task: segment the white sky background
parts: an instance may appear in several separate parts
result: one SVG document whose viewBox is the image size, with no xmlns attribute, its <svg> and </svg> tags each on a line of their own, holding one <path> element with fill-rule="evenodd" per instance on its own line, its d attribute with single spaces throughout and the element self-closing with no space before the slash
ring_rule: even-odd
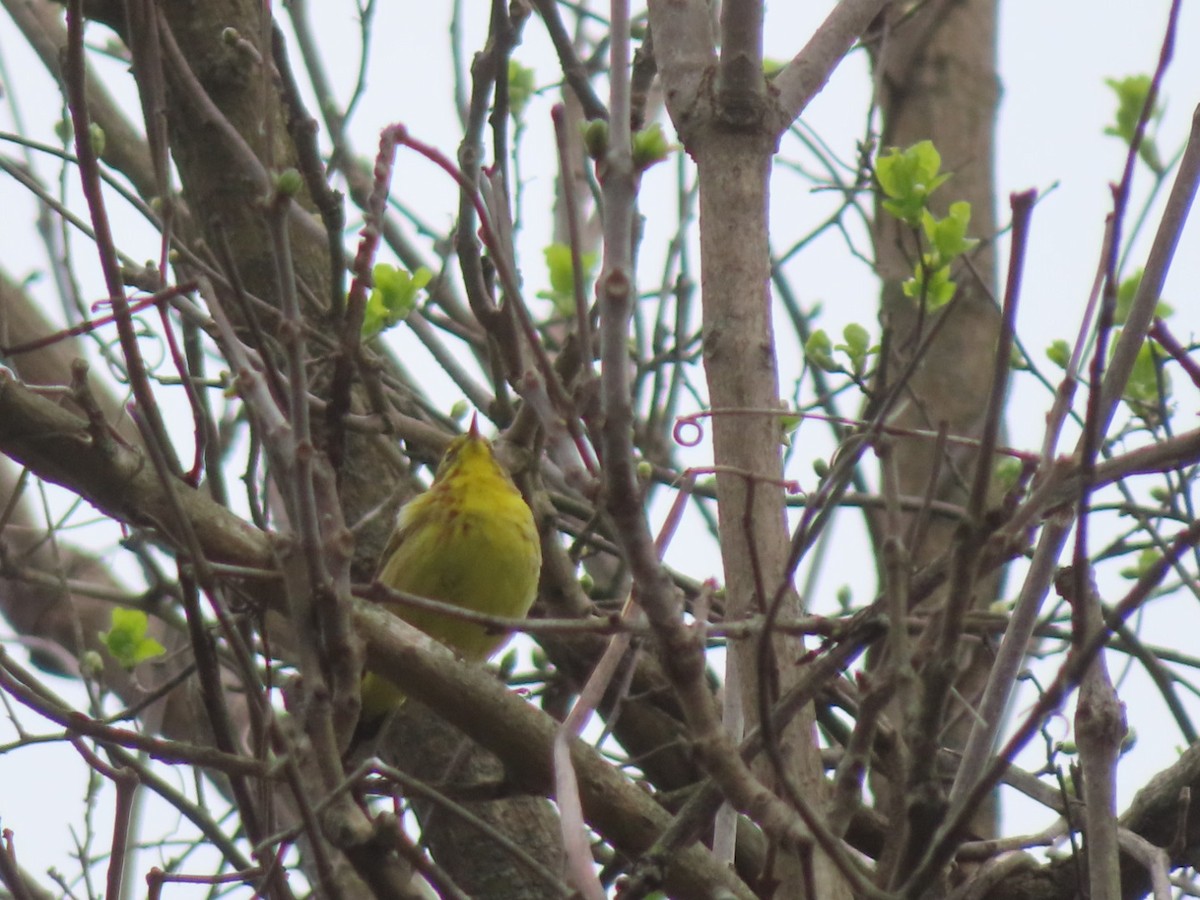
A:
<svg viewBox="0 0 1200 900">
<path fill-rule="evenodd" d="M 1116 101 L 1103 79 L 1154 71 L 1169 4 L 1015 0 L 1002 4 L 1000 47 L 1003 99 L 998 126 L 998 210 L 1004 221 L 1008 192 L 1057 185 L 1034 212 L 1018 332 L 1049 376 L 1042 350 L 1056 337 L 1072 342 L 1095 272 L 1112 182 L 1120 177 L 1125 148 L 1100 132 L 1112 119 Z M 401 120 L 420 138 L 453 155 L 459 140 L 446 38 L 448 13 L 430 15 L 438 5 L 412 0 L 379 3 L 367 93 L 351 126 L 359 153 L 374 153 L 380 126 Z M 40 874 L 50 865 L 75 873 L 64 823 L 77 820 L 84 783 L 74 752 L 54 744 L 0 756 L 0 825 L 15 829 L 19 859 L 28 870 Z M 847 322 L 860 322 L 877 335 L 877 286 L 866 267 L 850 258 L 839 236 L 830 231 L 788 267 L 806 308 L 820 299 L 825 311 L 819 325 L 836 337 Z M 528 204 L 521 241 L 527 297 L 545 287 L 540 250 L 548 241 L 548 226 L 537 218 L 553 185 L 548 96 L 531 104 L 521 166 Z M 864 54 L 849 57 L 803 117 L 842 160 L 852 161 L 864 128 L 868 81 Z M 1163 87 L 1166 109 L 1158 143 L 1166 159 L 1181 145 L 1200 95 L 1200 5 L 1185 2 L 1176 56 Z M 1177 753 L 1175 733 L 1156 695 L 1136 670 L 1123 692 L 1141 740 L 1122 768 L 1121 802 Z M 61 110 L 59 96 L 5 18 L 0 21 L 0 52 L 29 133 L 53 143 L 51 127 Z M 833 590 L 846 583 L 860 602 L 874 591 L 874 573 L 854 513 L 842 516 L 812 596 L 819 611 L 831 611 Z M 45 271 L 45 254 L 33 228 L 35 208 L 24 190 L 0 178 L 0 262 L 17 278 Z M 1200 213 L 1194 211 L 1163 296 L 1176 309 L 1170 328 L 1185 345 L 1200 328 Z M 452 184 L 427 162 L 401 153 L 393 189 L 437 228 L 451 223 L 457 201 Z M 351 2 L 323 0 L 312 5 L 339 97 L 347 97 L 358 58 L 358 34 Z M 673 161 L 648 173 L 641 205 L 648 222 L 640 287 L 651 288 L 660 276 L 655 237 L 675 230 Z M 818 221 L 828 202 L 786 173 L 776 178 L 772 217 L 779 250 Z M 776 2 L 768 12 L 767 56 L 786 60 L 804 43 L 830 4 Z M 1050 400 L 1043 388 L 1018 377 L 1008 415 L 1010 444 L 1027 450 L 1037 447 Z M 1181 593 L 1163 601 L 1174 609 L 1147 617 L 1146 641 L 1176 644 L 1181 628 L 1194 635 L 1198 619 L 1195 601 Z M 693 576 L 718 575 L 719 560 L 709 539 L 695 527 L 677 537 L 668 560 Z M 788 474 L 810 488 L 815 482 L 810 462 L 831 452 L 821 425 L 802 426 Z M 531 21 L 515 58 L 535 70 L 539 87 L 557 79 L 553 56 L 537 19 Z M 137 260 L 157 256 L 157 241 L 148 229 L 122 224 L 117 229 L 122 248 Z M 1194 427 L 1197 391 L 1179 375 L 1174 378 L 1179 430 Z M 1048 822 L 1043 814 L 1019 802 L 1006 809 L 1006 832 L 1035 830 Z M 81 239 L 73 244 L 89 297 L 103 296 L 94 255 Z M 798 355 L 783 355 L 780 377 L 785 394 L 801 368 Z M 1157 222 L 1154 212 L 1131 257 L 1131 267 L 1140 266 Z M 138 108 L 121 64 L 112 63 L 105 72 L 121 80 L 131 118 Z M 133 586 L 139 581 L 127 555 L 118 550 L 107 558 Z M 1135 182 L 1131 210 L 1137 212 L 1150 182 L 1143 168 Z M 101 846 L 107 844 L 110 813 L 103 805 L 95 816 Z M 422 371 L 413 342 L 396 337 L 414 370 Z M 1116 578 L 1101 584 L 1107 600 L 1118 599 L 1125 583 Z M 486 16 L 468 30 L 468 51 L 479 45 Z M 704 442 L 686 457 L 696 465 L 712 462 Z M 38 171 L 50 183 L 59 177 L 54 163 L 41 162 Z M 190 447 L 190 418 L 180 423 L 180 447 Z M 0 106 L 0 129 L 14 130 L 9 108 Z M 0 744 L 12 739 L 11 727 L 0 719 Z M 111 530 L 101 531 L 96 544 L 111 547 Z M 203 896 L 175 886 L 171 897 Z M 66 695 L 79 696 L 70 683 L 55 682 Z M 91 29 L 92 43 L 108 39 L 100 28 Z M 0 154 L 17 155 L 17 148 L 0 142 Z M 52 305 L 48 284 L 34 287 Z M 445 408 L 460 396 L 447 386 Z M 1005 272 L 1007 244 L 1001 242 L 1001 273 Z M 1023 762 L 1038 767 L 1037 747 Z M 1009 593 L 1020 583 L 1016 571 L 1009 577 Z M 1192 714 L 1200 714 L 1195 698 L 1186 698 Z M 660 522 L 667 497 L 654 510 Z"/>
</svg>

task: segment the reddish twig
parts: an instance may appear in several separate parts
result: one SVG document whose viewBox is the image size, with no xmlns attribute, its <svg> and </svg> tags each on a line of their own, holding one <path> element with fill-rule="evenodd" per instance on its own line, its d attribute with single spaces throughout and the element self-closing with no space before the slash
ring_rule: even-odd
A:
<svg viewBox="0 0 1200 900">
<path fill-rule="evenodd" d="M 1151 325 L 1149 334 L 1180 366 L 1192 381 L 1195 386 L 1200 388 L 1200 366 L 1192 358 L 1186 348 L 1182 346 L 1170 331 L 1163 319 L 1156 316 Z"/>
<path fill-rule="evenodd" d="M 60 330 L 51 335 L 21 344 L 5 347 L 0 345 L 0 355 L 9 357 L 42 349 L 67 339 L 89 333 L 101 327 L 117 321 L 116 312 L 96 318 L 87 320 L 72 327 Z M 197 285 L 190 281 L 162 289 L 151 296 L 134 302 L 128 305 L 128 311 L 130 315 L 140 312 L 145 308 L 169 302 L 174 299 L 196 290 Z M 101 304 L 111 301 L 102 301 L 92 307 L 97 309 Z"/>
</svg>

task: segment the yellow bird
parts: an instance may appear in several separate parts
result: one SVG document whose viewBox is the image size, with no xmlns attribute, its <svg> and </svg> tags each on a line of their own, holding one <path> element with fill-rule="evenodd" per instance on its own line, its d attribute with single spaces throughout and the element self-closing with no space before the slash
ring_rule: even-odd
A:
<svg viewBox="0 0 1200 900">
<path fill-rule="evenodd" d="M 540 541 L 532 512 L 506 471 L 497 462 L 489 442 L 479 433 L 474 417 L 469 431 L 450 442 L 429 489 L 402 507 L 375 579 L 390 588 L 486 614 L 514 618 L 524 618 L 535 599 L 541 563 Z M 451 616 L 397 604 L 387 606 L 393 613 L 471 661 L 486 661 L 506 642 L 509 636 Z M 361 722 L 371 724 L 404 702 L 404 693 L 390 681 L 369 672 L 363 678 Z"/>
</svg>

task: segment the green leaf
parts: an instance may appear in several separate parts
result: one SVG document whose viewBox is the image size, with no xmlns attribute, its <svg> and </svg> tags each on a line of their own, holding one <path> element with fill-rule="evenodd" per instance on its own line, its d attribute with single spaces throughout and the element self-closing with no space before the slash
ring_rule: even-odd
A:
<svg viewBox="0 0 1200 900">
<path fill-rule="evenodd" d="M 1149 571 L 1157 564 L 1161 556 L 1157 549 L 1149 548 L 1141 552 L 1134 564 L 1121 570 L 1119 575 L 1128 580 L 1136 580 Z"/>
<path fill-rule="evenodd" d="M 567 244 L 555 243 L 546 247 L 544 251 L 551 288 L 558 293 L 572 293 L 574 288 L 574 269 L 571 256 L 571 249 Z"/>
<path fill-rule="evenodd" d="M 929 198 L 936 189 L 948 179 L 949 175 L 939 174 L 941 158 L 933 143 L 927 140 L 918 143 L 906 149 L 892 148 L 876 159 L 875 173 L 878 183 L 888 199 L 882 204 L 890 214 L 914 227 L 920 223 Z"/>
<path fill-rule="evenodd" d="M 946 218 L 939 220 L 926 210 L 922 218 L 922 227 L 931 246 L 943 263 L 947 263 L 973 248 L 979 241 L 965 238 L 971 215 L 971 205 L 963 200 L 951 204 Z"/>
<path fill-rule="evenodd" d="M 833 347 L 832 342 L 823 329 L 818 329 L 811 334 L 804 347 L 805 356 L 811 364 L 827 372 L 838 372 L 842 371 L 841 365 L 837 364 L 832 355 Z"/>
<path fill-rule="evenodd" d="M 1117 290 L 1116 307 L 1114 313 L 1114 325 L 1125 325 L 1143 275 L 1143 269 L 1139 269 L 1134 273 L 1121 281 Z"/>
<path fill-rule="evenodd" d="M 1122 79 L 1105 78 L 1105 82 L 1117 96 L 1118 105 L 1115 115 L 1115 124 L 1106 127 L 1105 133 L 1122 139 L 1127 143 L 1131 143 L 1136 131 L 1136 127 L 1146 103 L 1152 83 L 1151 76 L 1144 74 L 1123 77 Z"/>
<path fill-rule="evenodd" d="M 419 267 L 414 273 L 386 264 L 377 264 L 372 271 L 374 286 L 366 304 L 362 334 L 363 339 L 370 339 L 401 321 L 415 308 L 417 292 L 430 283 L 433 273 L 425 267 Z"/>
<path fill-rule="evenodd" d="M 1168 374 L 1159 368 L 1159 358 L 1161 354 L 1152 340 L 1146 340 L 1139 350 L 1123 394 L 1123 398 L 1137 414 L 1145 418 L 1157 418 L 1160 404 L 1171 396 L 1171 387 Z"/>
<path fill-rule="evenodd" d="M 919 301 L 924 300 L 927 310 L 934 311 L 949 303 L 956 291 L 957 285 L 950 277 L 950 265 L 935 266 L 937 261 L 932 254 L 926 254 L 913 277 L 902 283 L 902 290 L 905 295 Z"/>
<path fill-rule="evenodd" d="M 510 59 L 508 65 L 508 100 L 510 112 L 513 119 L 517 120 L 521 119 L 530 99 L 535 92 L 534 70 L 523 66 L 514 59 Z"/>
<path fill-rule="evenodd" d="M 953 298 L 957 289 L 957 284 L 950 277 L 950 267 L 946 265 L 934 270 L 927 278 L 925 289 L 926 305 L 930 311 L 936 310 L 948 304 Z"/>
<path fill-rule="evenodd" d="M 555 243 L 545 247 L 544 252 L 551 290 L 547 292 L 539 292 L 538 296 L 551 301 L 560 315 L 571 315 L 575 308 L 575 275 L 570 246 L 566 244 Z M 597 253 L 593 251 L 582 253 L 581 262 L 583 273 L 585 290 L 592 280 L 598 259 Z"/>
<path fill-rule="evenodd" d="M 941 160 L 940 155 L 931 141 L 925 140 L 905 149 L 891 148 L 877 160 L 877 179 L 887 195 L 894 198 L 901 198 L 917 191 L 928 191 L 928 185 L 938 177 Z"/>
<path fill-rule="evenodd" d="M 993 484 L 1001 491 L 1006 493 L 1016 487 L 1023 469 L 1021 461 L 1011 456 L 1002 456 L 997 459 L 993 468 Z"/>
<path fill-rule="evenodd" d="M 1104 129 L 1105 134 L 1119 138 L 1127 145 L 1131 145 L 1143 110 L 1149 97 L 1152 80 L 1148 74 L 1127 76 L 1121 79 L 1106 79 L 1106 83 L 1117 96 L 1117 109 L 1115 113 L 1115 122 Z M 1139 148 L 1139 156 L 1155 174 L 1161 174 L 1164 169 L 1155 141 L 1149 133 L 1149 124 L 1159 122 L 1163 113 L 1161 106 L 1156 102 L 1148 117 L 1148 126 Z"/>
<path fill-rule="evenodd" d="M 1118 287 L 1116 308 L 1114 315 L 1114 324 L 1123 325 L 1127 320 L 1143 276 L 1143 270 L 1139 269 L 1131 275 L 1123 280 Z M 1165 319 L 1172 315 L 1174 310 L 1170 305 L 1160 300 L 1155 306 L 1155 316 Z"/>
<path fill-rule="evenodd" d="M 110 631 L 100 632 L 99 637 L 112 657 L 126 670 L 131 670 L 138 664 L 147 660 L 165 654 L 165 648 L 156 640 L 147 636 L 148 616 L 140 610 L 114 607 L 112 611 Z"/>
<path fill-rule="evenodd" d="M 648 169 L 654 165 L 667 159 L 672 149 L 672 145 L 667 139 L 660 124 L 656 122 L 637 132 L 633 136 L 632 159 L 635 170 L 640 173 Z"/>
<path fill-rule="evenodd" d="M 1053 363 L 1061 368 L 1065 371 L 1068 367 L 1071 353 L 1070 347 L 1065 339 L 1055 339 L 1046 350 L 1046 356 Z"/>
<path fill-rule="evenodd" d="M 895 218 L 910 225 L 915 226 L 920 220 L 921 214 L 925 208 L 925 198 L 911 197 L 905 201 L 893 200 L 883 200 L 882 207 Z"/>
<path fill-rule="evenodd" d="M 850 323 L 843 329 L 843 336 L 846 342 L 844 346 L 849 354 L 860 356 L 865 355 L 870 348 L 870 335 L 866 328 L 856 323 Z"/>
<path fill-rule="evenodd" d="M 861 374 L 865 369 L 867 359 L 877 348 L 871 347 L 870 335 L 866 328 L 856 323 L 850 323 L 843 329 L 843 336 L 845 343 L 836 345 L 835 349 L 846 354 L 851 364 L 852 371 L 856 374 Z"/>
</svg>

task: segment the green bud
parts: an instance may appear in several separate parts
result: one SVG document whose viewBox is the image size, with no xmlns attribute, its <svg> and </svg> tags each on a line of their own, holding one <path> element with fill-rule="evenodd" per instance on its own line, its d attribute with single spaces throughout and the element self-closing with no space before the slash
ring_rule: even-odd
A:
<svg viewBox="0 0 1200 900">
<path fill-rule="evenodd" d="M 98 651 L 92 650 L 87 650 L 80 658 L 80 668 L 81 672 L 85 678 L 97 678 L 102 674 L 104 667 L 104 661 L 102 656 Z"/>
<path fill-rule="evenodd" d="M 604 158 L 608 150 L 609 138 L 609 132 L 607 122 L 601 119 L 595 119 L 585 125 L 583 131 L 583 140 L 585 148 L 589 157 L 597 162 Z"/>
<path fill-rule="evenodd" d="M 99 124 L 93 122 L 89 124 L 89 140 L 93 153 L 98 157 L 102 156 L 106 146 L 106 136 L 104 130 Z"/>
<path fill-rule="evenodd" d="M 1069 364 L 1071 351 L 1067 342 L 1062 339 L 1056 339 L 1046 350 L 1046 356 L 1056 365 L 1065 370 Z"/>
<path fill-rule="evenodd" d="M 297 196 L 303 188 L 304 184 L 301 174 L 294 168 L 288 168 L 279 173 L 276 177 L 275 182 L 276 191 L 282 196 L 291 197 Z"/>
<path fill-rule="evenodd" d="M 667 159 L 672 149 L 659 123 L 654 123 L 633 135 L 632 160 L 636 171 L 642 172 L 656 164 Z"/>
</svg>

